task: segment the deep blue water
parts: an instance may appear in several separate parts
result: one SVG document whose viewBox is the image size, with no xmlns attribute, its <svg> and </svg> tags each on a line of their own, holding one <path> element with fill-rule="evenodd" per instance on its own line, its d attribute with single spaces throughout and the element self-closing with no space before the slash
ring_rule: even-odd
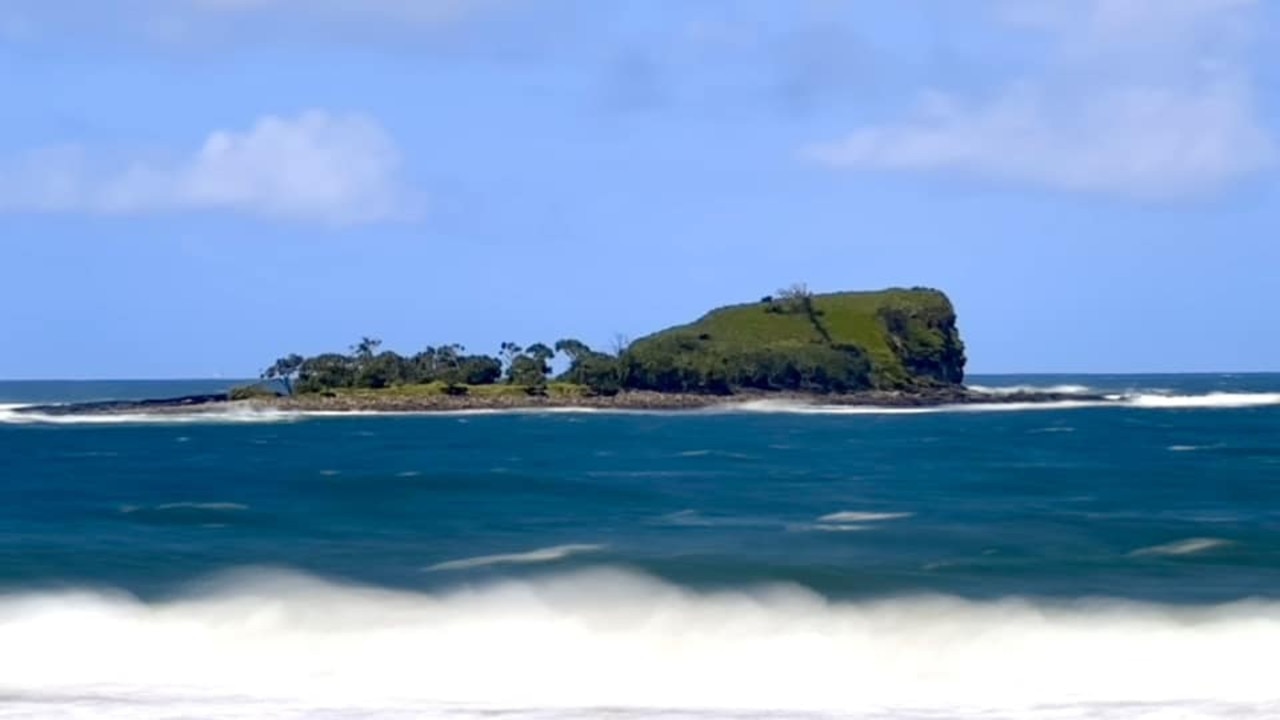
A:
<svg viewBox="0 0 1280 720">
<path fill-rule="evenodd" d="M 238 385 L 247 384 L 248 380 L 206 379 L 191 380 L 101 380 L 79 381 L 42 380 L 28 381 L 0 381 L 0 404 L 33 404 L 152 399 L 225 392 Z"/>
<path fill-rule="evenodd" d="M 394 646 L 426 663 L 448 663 L 425 648 L 467 636 L 477 643 L 564 627 L 566 647 L 585 642 L 578 629 L 599 628 L 601 607 L 644 619 L 611 627 L 610 642 L 545 659 L 564 673 L 584 673 L 601 654 L 625 645 L 642 663 L 653 629 L 676 617 L 686 634 L 723 621 L 713 643 L 664 657 L 658 668 L 675 667 L 700 652 L 737 657 L 768 649 L 740 678 L 768 665 L 772 678 L 788 672 L 775 641 L 854 662 L 862 654 L 969 652 L 924 678 L 877 669 L 876 688 L 900 687 L 922 710 L 893 696 L 843 695 L 818 683 L 822 673 L 799 656 L 796 691 L 717 693 L 718 675 L 683 696 L 652 667 L 654 705 L 666 707 L 839 711 L 841 717 L 939 717 L 910 713 L 961 707 L 942 681 L 957 672 L 956 687 L 977 687 L 969 673 L 1015 672 L 999 664 L 1069 663 L 1069 639 L 1097 637 L 1081 652 L 1141 652 L 1153 664 L 1164 653 L 1230 651 L 1205 667 L 1164 668 L 1168 684 L 1114 689 L 1101 680 L 1065 680 L 1020 699 L 993 691 L 972 701 L 1029 718 L 1042 703 L 1073 703 L 1079 717 L 1108 717 L 1106 708 L 1144 702 L 1192 717 L 1280 717 L 1280 683 L 1250 685 L 1250 670 L 1233 667 L 1221 681 L 1211 674 L 1280 636 L 1280 376 L 975 377 L 984 387 L 1063 386 L 1131 396 L 1123 405 L 901 413 L 784 409 L 676 414 L 533 413 L 341 418 L 253 415 L 146 422 L 31 421 L 0 410 L 0 644 L 25 642 L 43 612 L 82 628 L 82 642 L 122 640 L 130 618 L 165 643 L 215 642 L 154 629 L 176 613 L 204 633 L 253 625 L 281 644 L 332 620 L 353 637 L 403 622 L 404 637 L 426 637 L 426 645 Z M 344 707 L 357 716 L 422 717 L 462 712 L 439 704 L 452 699 L 516 708 L 635 706 L 624 690 L 593 695 L 576 684 L 550 699 L 534 692 L 467 691 L 461 675 L 448 687 L 419 693 L 380 709 L 346 696 L 288 714 L 277 698 L 273 716 L 312 717 Z M 15 716 L 58 716 L 57 695 L 106 684 L 131 697 L 148 683 L 91 664 L 73 678 L 10 680 L 0 659 L 0 718 L 6 687 L 37 705 L 13 704 Z M 157 387 L 0 383 L 0 405 L 156 394 Z M 454 608 L 449 622 L 400 617 L 403 607 Z M 229 672 L 203 693 L 251 694 Z M 338 659 L 305 676 L 345 677 Z M 165 384 L 163 395 L 214 389 L 206 385 Z M 992 648 L 973 638 L 1023 631 Z M 311 602 L 331 605 L 333 615 L 307 615 Z M 1182 613 L 1210 613 L 1192 631 Z M 866 619 L 894 607 L 904 620 Z M 952 603 L 950 611 L 921 609 L 926 602 Z M 161 661 L 134 658 L 150 675 Z M 126 716 L 151 716 L 129 704 Z"/>
</svg>

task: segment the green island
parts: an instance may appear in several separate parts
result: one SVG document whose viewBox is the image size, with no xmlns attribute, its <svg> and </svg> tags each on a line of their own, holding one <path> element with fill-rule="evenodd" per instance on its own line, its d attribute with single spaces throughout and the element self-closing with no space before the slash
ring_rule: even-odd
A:
<svg viewBox="0 0 1280 720">
<path fill-rule="evenodd" d="M 742 400 L 780 398 L 848 404 L 911 405 L 985 400 L 963 388 L 965 355 L 952 303 L 942 291 L 926 288 L 815 294 L 798 284 L 755 302 L 717 308 L 692 323 L 669 328 L 603 351 L 571 338 L 529 344 L 503 343 L 497 355 L 473 354 L 456 344 L 429 347 L 409 356 L 386 350 L 378 339 L 364 338 L 346 352 L 304 357 L 295 353 L 279 359 L 262 373 L 262 384 L 234 389 L 230 398 L 284 409 L 394 411 L 540 407 L 695 408 Z M 564 370 L 556 375 L 551 369 L 558 357 Z"/>
<path fill-rule="evenodd" d="M 996 392 L 971 390 L 964 385 L 966 357 L 953 305 L 942 291 L 926 288 L 815 294 L 799 284 L 757 301 L 715 309 L 689 324 L 672 327 L 632 341 L 617 340 L 607 352 L 571 338 L 525 345 L 503 342 L 497 355 L 475 354 L 456 344 L 428 347 L 409 356 L 384 349 L 378 339 L 365 337 L 346 351 L 306 357 L 293 353 L 274 361 L 257 382 L 223 393 L 159 399 L 107 401 L 24 407 L 17 412 L 46 415 L 201 412 L 237 403 L 250 409 L 308 412 L 415 412 L 576 408 L 630 410 L 677 410 L 706 408 L 772 400 L 792 404 L 903 407 L 1080 400 L 1107 401 L 1106 397 L 1031 391 Z"/>
</svg>

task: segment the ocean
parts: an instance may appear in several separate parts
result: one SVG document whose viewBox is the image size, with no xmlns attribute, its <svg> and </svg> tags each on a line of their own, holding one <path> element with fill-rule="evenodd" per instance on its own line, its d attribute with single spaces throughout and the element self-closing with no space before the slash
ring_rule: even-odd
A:
<svg viewBox="0 0 1280 720">
<path fill-rule="evenodd" d="M 978 377 L 972 384 L 996 389 L 1035 388 L 1114 395 L 1120 401 L 905 410 L 805 407 L 771 403 L 684 413 L 535 412 L 328 416 L 246 411 L 192 416 L 68 418 L 18 414 L 17 405 L 214 391 L 226 381 L 143 383 L 0 383 L 0 718 L 491 718 L 826 718 L 998 720 L 1280 718 L 1280 375 Z"/>
</svg>

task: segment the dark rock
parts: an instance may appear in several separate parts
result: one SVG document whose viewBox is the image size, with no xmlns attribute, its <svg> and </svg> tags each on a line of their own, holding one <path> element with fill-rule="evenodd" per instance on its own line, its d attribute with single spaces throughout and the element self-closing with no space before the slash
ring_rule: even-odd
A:
<svg viewBox="0 0 1280 720">
<path fill-rule="evenodd" d="M 122 414 L 134 412 L 151 412 L 204 406 L 231 401 L 229 393 L 193 395 L 172 398 L 156 399 L 88 402 L 51 405 L 41 405 L 19 408 L 17 412 L 23 413 L 59 416 L 106 414 Z"/>
</svg>

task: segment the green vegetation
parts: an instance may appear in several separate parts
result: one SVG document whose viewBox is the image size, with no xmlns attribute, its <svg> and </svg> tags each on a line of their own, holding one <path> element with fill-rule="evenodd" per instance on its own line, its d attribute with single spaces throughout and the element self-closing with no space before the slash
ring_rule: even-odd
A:
<svg viewBox="0 0 1280 720">
<path fill-rule="evenodd" d="M 267 386 L 260 384 L 233 388 L 229 393 L 229 400 L 236 401 L 273 398 L 278 394 Z"/>
<path fill-rule="evenodd" d="M 720 394 L 743 390 L 842 393 L 873 389 L 913 390 L 962 383 L 965 359 L 951 303 L 940 291 L 921 289 L 815 295 L 799 284 L 759 302 L 716 309 L 693 323 L 664 330 L 631 343 L 618 342 L 613 352 L 596 351 L 576 339 L 563 339 L 550 346 L 539 342 L 525 347 L 509 341 L 501 344 L 499 357 L 469 353 L 460 345 L 431 346 L 410 357 L 384 350 L 379 339 L 364 337 L 344 354 L 329 353 L 307 358 L 294 354 L 279 359 L 262 374 L 263 379 L 281 384 L 287 393 L 324 393 L 354 397 L 372 393 L 407 398 L 436 395 L 501 396 L 544 396 L 611 395 L 628 390 Z M 558 355 L 567 360 L 567 370 L 552 379 L 552 363 Z"/>
<path fill-rule="evenodd" d="M 943 292 L 923 288 L 811 295 L 804 286 L 795 286 L 759 302 L 716 309 L 692 324 L 669 329 L 632 343 L 629 353 L 659 365 L 669 360 L 688 369 L 692 365 L 705 380 L 719 382 L 718 373 L 737 374 L 737 385 L 770 389 L 814 389 L 814 385 L 833 391 L 864 388 L 903 389 L 962 383 L 965 360 L 964 347 L 958 333 L 953 305 Z M 771 368 L 767 382 L 760 382 L 761 371 Z M 743 374 L 755 373 L 755 382 L 743 382 Z"/>
</svg>

